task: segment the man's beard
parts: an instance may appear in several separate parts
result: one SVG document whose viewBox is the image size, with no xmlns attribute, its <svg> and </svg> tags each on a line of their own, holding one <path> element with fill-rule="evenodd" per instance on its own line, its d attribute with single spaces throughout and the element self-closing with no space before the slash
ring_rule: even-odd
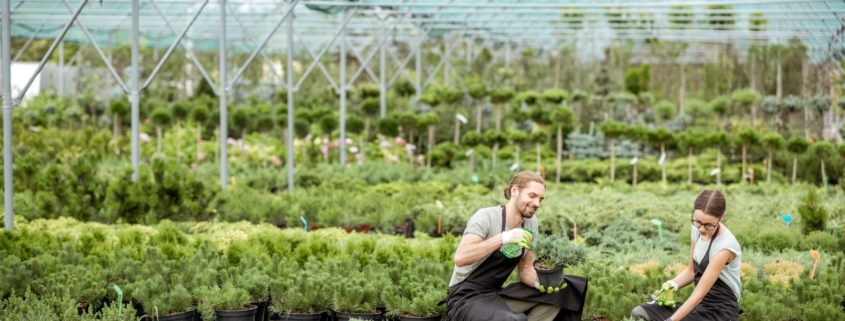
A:
<svg viewBox="0 0 845 321">
<path fill-rule="evenodd" d="M 528 203 L 530 202 L 526 202 L 520 203 L 518 201 L 517 206 L 517 210 L 523 217 L 524 218 L 532 218 L 536 212 L 536 210 L 539 208 L 535 208 Z"/>
</svg>

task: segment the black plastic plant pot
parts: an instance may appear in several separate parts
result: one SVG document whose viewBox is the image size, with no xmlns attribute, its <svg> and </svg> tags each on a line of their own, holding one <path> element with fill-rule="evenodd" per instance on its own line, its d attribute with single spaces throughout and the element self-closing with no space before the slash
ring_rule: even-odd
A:
<svg viewBox="0 0 845 321">
<path fill-rule="evenodd" d="M 186 312 L 180 313 L 157 317 L 149 318 L 148 319 L 160 321 L 193 321 L 195 314 L 196 314 L 194 310 Z"/>
<path fill-rule="evenodd" d="M 440 316 L 418 317 L 409 316 L 401 316 L 398 321 L 439 321 L 443 318 Z"/>
<path fill-rule="evenodd" d="M 309 321 L 318 321 L 322 319 L 323 313 L 308 314 L 292 313 L 287 314 L 285 313 L 277 313 L 279 314 L 274 314 L 271 320 L 286 320 Z"/>
<path fill-rule="evenodd" d="M 347 321 L 353 318 L 360 320 L 374 320 L 381 321 L 381 313 L 351 313 L 335 312 L 336 320 L 339 321 Z"/>
<path fill-rule="evenodd" d="M 254 321 L 257 306 L 253 305 L 248 305 L 242 310 L 227 310 L 229 311 L 221 310 L 216 311 L 217 321 Z"/>
<path fill-rule="evenodd" d="M 203 321 L 202 316 L 199 312 L 196 312 L 194 315 L 192 320 L 195 321 Z M 198 302 L 194 301 L 192 304 L 193 309 L 196 311 L 198 306 Z"/>
<path fill-rule="evenodd" d="M 559 265 L 559 267 L 549 270 L 535 269 L 537 273 L 540 284 L 548 286 L 552 286 L 556 287 L 562 284 L 564 280 L 563 267 Z"/>
<path fill-rule="evenodd" d="M 269 306 L 269 301 L 262 301 L 258 302 L 253 302 L 249 304 L 257 306 L 254 321 L 269 321 L 270 314 L 267 310 L 268 304 Z"/>
</svg>

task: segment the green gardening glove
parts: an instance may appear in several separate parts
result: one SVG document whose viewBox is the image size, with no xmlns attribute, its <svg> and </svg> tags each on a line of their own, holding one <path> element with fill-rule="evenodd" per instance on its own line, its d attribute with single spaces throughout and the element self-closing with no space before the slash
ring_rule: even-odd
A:
<svg viewBox="0 0 845 321">
<path fill-rule="evenodd" d="M 545 286 L 540 284 L 539 280 L 535 280 L 535 288 L 539 290 L 540 292 L 545 293 L 554 293 L 558 292 L 562 289 L 566 289 L 567 285 L 564 280 L 562 284 L 556 287 L 550 286 Z"/>
</svg>

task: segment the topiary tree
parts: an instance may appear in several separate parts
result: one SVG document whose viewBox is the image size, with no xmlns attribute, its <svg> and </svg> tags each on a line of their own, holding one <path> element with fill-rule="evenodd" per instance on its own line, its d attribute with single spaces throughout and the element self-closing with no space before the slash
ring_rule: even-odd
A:
<svg viewBox="0 0 845 321">
<path fill-rule="evenodd" d="M 501 131 L 502 115 L 502 105 L 508 102 L 514 98 L 515 94 L 514 88 L 506 87 L 500 87 L 490 92 L 490 99 L 493 106 L 495 112 L 496 122 L 496 129 Z M 517 109 L 520 106 L 516 106 Z"/>
<path fill-rule="evenodd" d="M 778 114 L 780 110 L 781 105 L 777 97 L 772 95 L 768 95 L 763 98 L 762 103 L 762 108 L 763 112 L 770 116 L 774 116 Z"/>
<path fill-rule="evenodd" d="M 805 103 L 801 98 L 794 95 L 789 95 L 782 101 L 783 108 L 786 112 L 790 114 L 794 114 L 803 111 L 805 107 Z M 786 127 L 789 117 L 788 116 L 784 125 Z M 806 128 L 806 123 L 805 126 Z"/>
<path fill-rule="evenodd" d="M 721 185 L 721 169 L 722 147 L 730 143 L 731 138 L 727 132 L 721 130 L 717 130 L 708 135 L 707 140 L 709 146 L 716 148 L 717 152 L 717 185 Z"/>
<path fill-rule="evenodd" d="M 366 120 L 359 117 L 355 115 L 347 115 L 346 124 L 346 130 L 347 132 L 355 135 L 359 135 L 359 143 L 361 155 L 365 156 L 364 152 L 364 148 L 366 143 L 366 136 L 361 134 L 366 130 Z M 364 162 L 363 156 L 359 161 L 359 164 Z"/>
<path fill-rule="evenodd" d="M 823 118 L 824 113 L 828 112 L 831 108 L 832 103 L 832 99 L 828 96 L 820 95 L 815 95 L 810 101 L 810 105 L 815 112 L 818 113 L 820 118 Z M 820 136 L 824 137 L 825 124 L 820 127 Z"/>
<path fill-rule="evenodd" d="M 675 139 L 675 134 L 665 127 L 659 127 L 654 130 L 650 131 L 648 135 L 649 142 L 660 147 L 662 157 L 665 157 L 666 153 L 666 146 L 674 142 L 676 138 Z M 667 161 L 666 160 L 661 164 L 662 176 L 662 181 L 665 185 L 667 183 L 666 170 L 666 165 Z"/>
<path fill-rule="evenodd" d="M 820 160 L 822 181 L 822 185 L 826 184 L 828 180 L 825 170 L 825 159 L 835 154 L 835 149 L 831 143 L 826 141 L 820 141 L 815 143 L 810 146 L 810 151 L 811 155 L 812 155 Z"/>
<path fill-rule="evenodd" d="M 556 152 L 557 156 L 556 165 L 556 183 L 560 183 L 563 142 L 568 135 L 574 130 L 574 125 L 575 121 L 574 116 L 574 112 L 569 108 L 561 106 L 557 106 L 552 113 L 550 118 L 557 130 L 557 137 Z"/>
<path fill-rule="evenodd" d="M 121 120 L 129 114 L 131 107 L 128 100 L 124 95 L 120 98 L 111 101 L 109 108 L 109 112 L 112 116 L 113 120 L 113 139 L 115 146 L 115 151 L 116 155 L 120 155 L 120 150 L 117 144 L 120 132 L 121 124 Z"/>
<path fill-rule="evenodd" d="M 151 116 L 151 117 L 156 129 L 157 145 L 157 154 L 161 155 L 162 128 L 164 126 L 170 124 L 171 120 L 171 114 L 167 107 L 162 107 L 155 108 Z"/>
<path fill-rule="evenodd" d="M 674 104 L 666 100 L 662 100 L 655 105 L 655 115 L 658 122 L 658 126 L 664 126 L 665 122 L 669 121 L 675 117 L 677 109 Z"/>
<path fill-rule="evenodd" d="M 380 102 L 378 98 L 367 98 L 362 102 L 360 106 L 362 111 L 365 116 L 364 134 L 363 141 L 370 141 L 370 126 L 372 118 L 378 117 L 380 110 Z"/>
<path fill-rule="evenodd" d="M 509 129 L 507 132 L 508 140 L 514 145 L 516 152 L 516 164 L 521 165 L 520 157 L 520 153 L 522 145 L 523 144 L 528 141 L 529 137 L 526 132 L 518 129 Z"/>
<path fill-rule="evenodd" d="M 615 181 L 615 169 L 616 165 L 615 146 L 615 142 L 617 138 L 623 135 L 627 132 L 628 128 L 625 124 L 611 120 L 609 120 L 604 122 L 599 125 L 599 130 L 603 133 L 605 138 L 610 140 L 611 161 L 610 174 L 610 181 L 613 182 Z"/>
<path fill-rule="evenodd" d="M 758 132 L 752 128 L 746 127 L 737 132 L 737 139 L 741 142 L 742 146 L 742 182 L 745 183 L 747 170 L 746 169 L 747 151 L 748 147 L 752 147 L 757 146 L 760 144 L 762 138 Z"/>
<path fill-rule="evenodd" d="M 678 144 L 682 149 L 686 149 L 688 153 L 688 183 L 692 183 L 692 177 L 693 155 L 694 150 L 704 148 L 707 143 L 707 134 L 701 130 L 690 129 L 679 134 L 677 138 Z"/>
<path fill-rule="evenodd" d="M 394 118 L 389 116 L 381 119 L 377 122 L 378 133 L 384 136 L 393 138 L 399 136 L 398 122 Z"/>
<path fill-rule="evenodd" d="M 487 144 L 493 148 L 492 153 L 492 161 L 493 169 L 497 168 L 496 167 L 498 150 L 501 145 L 507 143 L 507 136 L 504 131 L 493 129 L 488 129 L 484 134 L 484 140 Z"/>
<path fill-rule="evenodd" d="M 196 124 L 197 145 L 196 152 L 196 162 L 199 163 L 201 158 L 202 130 L 202 124 L 208 120 L 209 116 L 209 111 L 204 103 L 195 103 L 192 109 L 191 114 L 191 118 Z"/>
<path fill-rule="evenodd" d="M 288 125 L 287 120 L 288 120 L 287 113 L 287 105 L 281 105 L 276 108 L 275 115 L 276 124 L 281 130 L 281 138 L 283 146 L 287 146 Z"/>
<path fill-rule="evenodd" d="M 573 90 L 569 96 L 569 99 L 572 105 L 573 112 L 575 113 L 576 125 L 580 122 L 583 112 L 583 106 L 588 97 L 588 93 L 582 90 L 577 89 Z"/>
<path fill-rule="evenodd" d="M 324 161 L 327 165 L 329 162 L 329 155 L 331 140 L 331 136 L 334 131 L 338 128 L 339 124 L 338 118 L 333 114 L 326 114 L 320 118 L 319 122 L 319 126 L 321 130 L 326 136 L 326 149 L 324 153 Z"/>
<path fill-rule="evenodd" d="M 476 103 L 476 132 L 481 134 L 482 126 L 482 112 L 483 100 L 488 96 L 489 92 L 488 88 L 483 84 L 479 82 L 473 82 L 466 85 L 467 93 Z"/>
<path fill-rule="evenodd" d="M 434 135 L 436 126 L 440 123 L 440 118 L 438 114 L 432 111 L 421 116 L 418 121 L 418 127 L 426 127 L 428 130 L 427 160 L 426 166 L 429 168 L 431 167 L 431 154 L 433 149 L 435 145 L 435 137 Z"/>
<path fill-rule="evenodd" d="M 798 137 L 794 137 L 786 142 L 786 147 L 789 152 L 793 154 L 793 162 L 792 181 L 792 185 L 796 185 L 797 173 L 798 159 L 798 155 L 806 152 L 809 147 L 809 143 L 805 139 Z"/>
<path fill-rule="evenodd" d="M 458 104 L 464 96 L 464 92 L 459 89 L 454 87 L 442 87 L 434 91 L 438 96 L 438 100 L 443 104 L 450 107 L 455 107 L 456 110 L 459 107 Z M 460 122 L 455 116 L 455 129 L 454 140 L 453 140 L 456 145 L 459 143 L 460 135 Z"/>
<path fill-rule="evenodd" d="M 527 105 L 529 106 L 533 106 L 539 103 L 542 99 L 543 98 L 541 94 L 537 92 L 532 90 L 528 90 L 521 93 L 516 97 L 516 99 L 523 102 Z"/>
<path fill-rule="evenodd" d="M 744 89 L 738 89 L 732 92 L 731 96 L 731 100 L 736 103 L 738 108 L 740 112 L 744 112 L 750 110 L 751 118 L 751 126 L 754 127 L 756 126 L 756 109 L 755 105 L 761 98 L 760 94 L 755 90 L 751 88 Z"/>
<path fill-rule="evenodd" d="M 294 122 L 293 134 L 299 139 L 303 140 L 310 134 L 311 126 L 306 117 L 295 117 Z M 303 163 L 308 162 L 307 145 L 304 141 L 301 145 L 302 147 L 303 159 Z M 288 148 L 293 148 L 293 146 L 288 146 Z"/>
<path fill-rule="evenodd" d="M 465 146 L 473 149 L 479 145 L 484 141 L 484 137 L 480 134 L 476 132 L 467 132 L 461 139 L 461 144 Z M 475 165 L 474 161 L 475 157 L 475 153 L 470 155 L 470 166 L 473 173 L 475 172 Z"/>
<path fill-rule="evenodd" d="M 255 130 L 260 133 L 266 134 L 273 130 L 274 126 L 273 119 L 271 115 L 265 114 L 261 114 L 255 121 Z M 265 137 L 261 137 L 261 144 L 262 168 L 267 168 L 267 155 L 265 150 L 266 148 Z"/>
<path fill-rule="evenodd" d="M 692 123 L 694 127 L 699 125 L 699 121 L 705 119 L 709 119 L 712 115 L 713 111 L 709 108 L 708 104 L 701 100 L 697 99 L 688 99 L 685 104 L 685 109 L 692 119 Z"/>
<path fill-rule="evenodd" d="M 181 120 L 187 118 L 191 111 L 192 106 L 189 102 L 185 101 L 179 101 L 172 104 L 171 110 L 173 117 L 176 121 L 176 130 L 175 128 L 176 136 L 177 160 L 177 163 L 181 161 Z"/>
<path fill-rule="evenodd" d="M 361 100 L 365 100 L 373 98 L 380 98 L 380 90 L 378 85 L 371 83 L 364 83 L 359 85 L 357 89 L 358 95 Z"/>
<path fill-rule="evenodd" d="M 709 109 L 713 111 L 718 117 L 719 122 L 724 121 L 726 117 L 730 110 L 731 100 L 726 96 L 719 96 L 714 98 L 707 104 Z"/>
<path fill-rule="evenodd" d="M 638 155 L 641 142 L 648 139 L 648 133 L 649 131 L 647 127 L 643 125 L 636 125 L 634 126 L 628 126 L 626 131 L 624 134 L 629 140 L 633 140 L 635 142 L 634 157 L 636 159 L 638 159 Z M 634 162 L 632 172 L 632 185 L 637 187 L 638 181 L 638 162 Z"/>
<path fill-rule="evenodd" d="M 543 130 L 539 128 L 535 128 L 530 137 L 531 141 L 535 144 L 536 148 L 537 158 L 536 157 L 537 163 L 537 171 L 540 172 L 541 166 L 541 146 L 547 142 L 548 142 L 548 133 Z"/>
<path fill-rule="evenodd" d="M 767 183 L 770 183 L 771 179 L 772 164 L 773 158 L 773 153 L 783 148 L 786 143 L 784 139 L 780 134 L 774 133 L 770 133 L 762 137 L 763 146 L 767 149 L 768 153 L 767 170 Z"/>
<path fill-rule="evenodd" d="M 407 144 L 413 144 L 414 138 L 414 132 L 418 122 L 418 117 L 415 113 L 411 112 L 403 112 L 395 115 L 398 124 L 402 129 L 403 131 L 408 130 Z M 413 167 L 413 157 L 414 151 L 411 149 L 409 157 L 411 167 Z"/>
<path fill-rule="evenodd" d="M 252 111 L 250 110 L 250 106 L 246 105 L 242 105 L 235 109 L 232 115 L 232 124 L 235 130 L 239 132 L 241 137 L 242 142 L 241 147 L 241 158 L 244 159 L 244 164 L 246 164 L 245 152 L 246 146 L 246 134 L 247 130 L 250 126 L 253 121 Z"/>
<path fill-rule="evenodd" d="M 394 91 L 401 97 L 403 98 L 401 101 L 407 102 L 411 96 L 416 93 L 416 89 L 413 83 L 407 80 L 403 79 L 396 82 L 393 86 Z"/>
</svg>

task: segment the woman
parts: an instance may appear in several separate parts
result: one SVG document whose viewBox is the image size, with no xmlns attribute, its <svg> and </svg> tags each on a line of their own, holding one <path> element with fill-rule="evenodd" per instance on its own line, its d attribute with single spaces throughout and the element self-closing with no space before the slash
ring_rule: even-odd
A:
<svg viewBox="0 0 845 321">
<path fill-rule="evenodd" d="M 741 247 L 732 233 L 721 222 L 725 215 L 726 203 L 724 196 L 717 190 L 703 190 L 696 199 L 692 219 L 691 252 L 690 265 L 673 279 L 664 283 L 676 290 L 694 282 L 696 287 L 687 302 L 678 302 L 673 309 L 652 302 L 635 307 L 631 314 L 631 318 L 656 321 L 667 320 L 737 320 L 740 312 L 738 305 L 741 291 L 740 269 L 741 265 Z"/>
</svg>

